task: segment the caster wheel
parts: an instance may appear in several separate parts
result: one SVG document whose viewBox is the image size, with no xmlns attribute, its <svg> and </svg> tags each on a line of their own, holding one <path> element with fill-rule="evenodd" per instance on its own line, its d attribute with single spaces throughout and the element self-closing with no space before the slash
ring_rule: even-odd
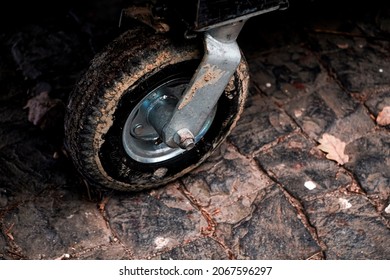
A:
<svg viewBox="0 0 390 280">
<path fill-rule="evenodd" d="M 77 169 L 88 182 L 96 186 L 124 191 L 137 191 L 157 187 L 172 181 L 196 168 L 222 143 L 234 127 L 243 109 L 248 89 L 248 67 L 243 58 L 234 76 L 198 135 L 195 135 L 195 146 L 191 149 L 171 148 L 161 141 L 158 134 L 148 120 L 155 103 L 163 107 L 165 112 L 173 110 L 200 62 L 203 55 L 202 45 L 192 41 L 179 41 L 162 34 L 156 34 L 145 27 L 140 26 L 126 32 L 116 39 L 91 61 L 90 66 L 71 93 L 65 118 L 65 145 L 69 155 Z"/>
</svg>

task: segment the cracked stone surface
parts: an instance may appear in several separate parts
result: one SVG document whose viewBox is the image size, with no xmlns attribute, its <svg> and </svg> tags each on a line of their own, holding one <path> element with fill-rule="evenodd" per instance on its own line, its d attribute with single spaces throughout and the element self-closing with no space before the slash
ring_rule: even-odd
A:
<svg viewBox="0 0 390 280">
<path fill-rule="evenodd" d="M 235 228 L 234 231 L 235 248 L 239 257 L 245 259 L 307 259 L 321 251 L 321 248 L 299 218 L 294 207 L 288 200 L 279 187 L 273 186 L 264 194 L 259 196 L 255 201 L 251 218 Z"/>
<path fill-rule="evenodd" d="M 227 260 L 229 259 L 228 255 L 223 248 L 218 242 L 211 238 L 200 238 L 183 245 L 173 249 L 156 257 L 153 259 L 160 260 L 167 260 L 171 259 L 176 260 L 212 260 Z"/>
<path fill-rule="evenodd" d="M 338 167 L 336 163 L 325 158 L 321 152 L 314 146 L 313 142 L 309 141 L 301 135 L 297 134 L 288 139 L 276 146 L 259 154 L 256 159 L 266 172 L 282 185 L 290 193 L 295 197 L 303 201 L 314 195 L 325 194 L 342 187 L 351 184 L 351 176 L 346 172 Z M 313 186 L 313 188 L 308 188 L 309 181 Z"/>
<path fill-rule="evenodd" d="M 359 184 L 362 188 L 369 198 L 376 200 L 378 202 L 376 205 L 381 212 L 388 206 L 387 202 L 390 195 L 390 137 L 389 133 L 378 131 L 366 135 L 349 144 L 346 148 L 349 154 L 353 155 L 349 162 L 345 165 L 356 175 Z M 366 155 L 368 151 L 370 151 L 370 156 Z"/>
<path fill-rule="evenodd" d="M 309 217 L 317 231 L 318 237 L 326 244 L 327 248 L 325 251 L 327 259 L 386 259 L 390 252 L 389 247 L 387 246 L 390 235 L 389 229 L 384 222 L 382 217 L 366 197 L 358 194 L 350 194 L 336 193 L 338 194 L 328 196 L 308 202 L 305 208 Z"/>
<path fill-rule="evenodd" d="M 183 210 L 178 207 L 169 207 L 159 200 L 150 195 L 146 195 L 133 197 L 125 197 L 121 196 L 110 198 L 106 206 L 107 219 L 113 232 L 118 239 L 131 251 L 134 258 L 139 259 L 146 259 L 187 242 L 193 240 L 199 236 L 202 223 L 202 216 L 194 209 Z"/>
<path fill-rule="evenodd" d="M 377 118 L 390 104 L 390 5 L 383 3 L 369 7 L 357 4 L 352 7 L 340 7 L 336 10 L 320 1 L 299 1 L 303 7 L 293 3 L 287 11 L 262 15 L 247 22 L 238 40 L 250 67 L 250 92 L 245 108 L 236 127 L 221 146 L 197 169 L 162 187 L 142 192 L 128 193 L 95 190 L 83 180 L 63 151 L 63 111 L 53 110 L 45 127 L 34 126 L 28 119 L 27 100 L 48 89 L 52 97 L 65 106 L 69 92 L 96 52 L 119 34 L 116 15 L 124 3 L 120 0 L 112 1 L 98 0 L 83 6 L 71 7 L 61 2 L 55 14 L 35 13 L 15 16 L 15 25 L 10 28 L 0 27 L 0 259 L 100 259 L 152 259 L 156 260 L 185 259 L 390 259 L 390 125 L 381 125 Z M 326 152 L 318 147 L 323 135 L 330 135 L 345 145 L 342 153 L 348 156 L 347 162 L 336 162 L 328 153 L 341 153 L 336 149 Z"/>
</svg>

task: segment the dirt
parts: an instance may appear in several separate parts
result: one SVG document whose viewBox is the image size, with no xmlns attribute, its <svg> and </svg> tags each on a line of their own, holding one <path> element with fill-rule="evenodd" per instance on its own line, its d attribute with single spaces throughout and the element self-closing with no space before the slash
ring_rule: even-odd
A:
<svg viewBox="0 0 390 280">
<path fill-rule="evenodd" d="M 54 100 L 67 104 L 70 93 L 96 53 L 121 33 L 117 26 L 117 16 L 123 1 L 90 1 L 80 6 L 70 2 L 59 2 L 51 15 L 43 12 L 42 6 L 31 7 L 30 13 L 15 13 L 14 22 L 0 27 L 0 193 L 0 259 L 70 259 L 75 260 L 98 259 L 372 259 L 390 259 L 390 126 L 380 121 L 390 105 L 389 76 L 390 70 L 388 4 L 374 2 L 370 5 L 331 6 L 332 1 L 304 1 L 304 9 L 291 7 L 289 11 L 253 18 L 246 23 L 238 41 L 250 66 L 239 72 L 242 80 L 250 78 L 248 98 L 240 118 L 221 146 L 196 169 L 159 188 L 132 193 L 93 187 L 77 172 L 64 147 L 64 119 L 59 106 L 52 107 Z M 343 151 L 349 160 L 340 166 L 318 148 L 319 140 L 329 133 L 346 144 Z M 39 110 L 29 119 L 32 107 Z M 157 169 L 158 176 L 166 171 Z"/>
</svg>

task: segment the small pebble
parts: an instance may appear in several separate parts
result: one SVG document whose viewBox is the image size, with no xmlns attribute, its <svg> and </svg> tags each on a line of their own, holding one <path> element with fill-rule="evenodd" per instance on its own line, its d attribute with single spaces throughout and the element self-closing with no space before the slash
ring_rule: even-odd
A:
<svg viewBox="0 0 390 280">
<path fill-rule="evenodd" d="M 308 181 L 304 183 L 304 185 L 307 189 L 312 190 L 316 188 L 316 184 L 315 183 L 311 181 Z"/>
</svg>

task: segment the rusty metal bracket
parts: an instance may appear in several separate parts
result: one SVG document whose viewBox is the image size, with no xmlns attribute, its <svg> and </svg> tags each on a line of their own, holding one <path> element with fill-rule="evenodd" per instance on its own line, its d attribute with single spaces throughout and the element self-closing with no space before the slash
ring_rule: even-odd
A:
<svg viewBox="0 0 390 280">
<path fill-rule="evenodd" d="M 164 127 L 162 131 L 162 138 L 165 143 L 172 148 L 179 147 L 186 149 L 192 148 L 196 139 L 209 115 L 213 112 L 217 103 L 237 68 L 241 60 L 241 52 L 236 40 L 245 22 L 239 21 L 212 29 L 205 32 L 204 40 L 205 52 L 204 56 L 182 97 L 176 106 L 171 119 Z"/>
</svg>

